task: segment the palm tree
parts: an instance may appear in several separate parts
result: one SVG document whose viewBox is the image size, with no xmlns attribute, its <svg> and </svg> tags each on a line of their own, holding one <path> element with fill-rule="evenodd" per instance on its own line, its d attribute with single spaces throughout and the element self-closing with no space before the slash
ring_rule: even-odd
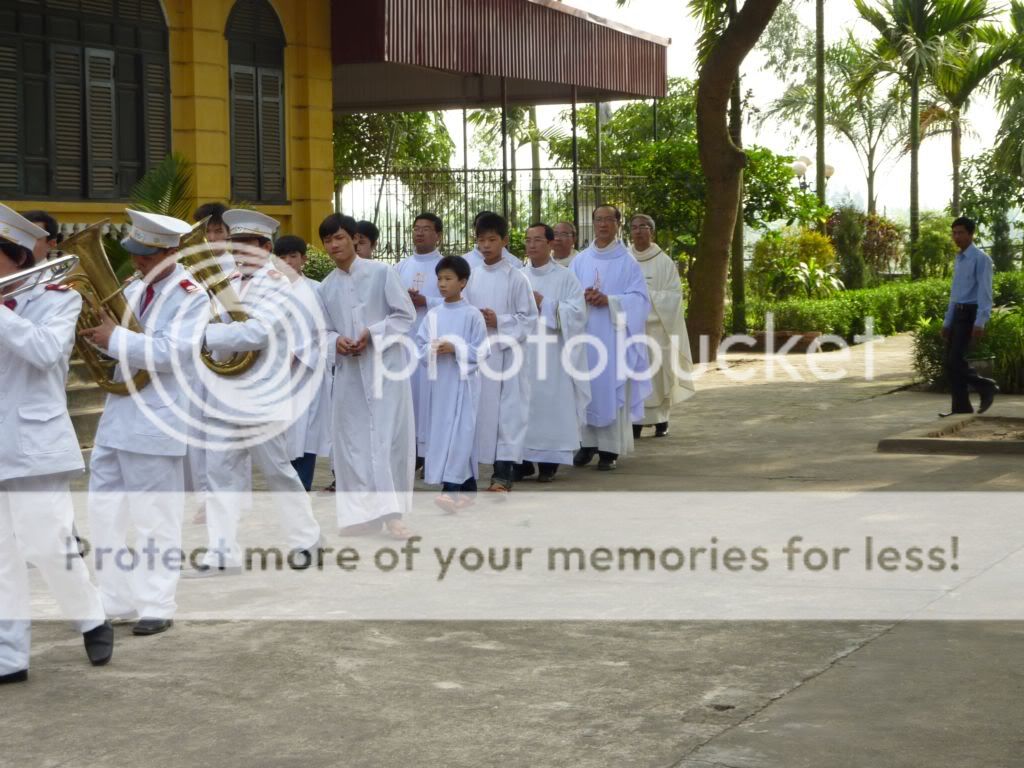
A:
<svg viewBox="0 0 1024 768">
<path fill-rule="evenodd" d="M 945 48 L 940 55 L 930 62 L 929 75 L 930 85 L 936 99 L 922 109 L 921 139 L 934 132 L 936 128 L 948 129 L 951 135 L 951 144 L 953 171 L 953 190 L 951 211 L 954 217 L 960 216 L 961 178 L 961 144 L 964 125 L 964 112 L 968 109 L 972 95 L 992 81 L 993 77 L 1008 61 L 1024 59 L 1024 42 L 1019 35 L 1011 35 L 993 26 L 984 26 L 972 31 L 966 40 Z"/>
<path fill-rule="evenodd" d="M 1001 121 L 996 140 L 995 159 L 997 166 L 1009 173 L 1024 178 L 1024 62 L 1017 60 L 1000 81 L 997 90 L 997 103 L 1002 113 Z M 1013 2 L 1010 13 L 1013 33 L 1019 38 L 1024 36 L 1024 4 Z"/>
<path fill-rule="evenodd" d="M 868 54 L 849 32 L 846 39 L 826 49 L 825 64 L 826 79 L 825 118 L 826 128 L 846 140 L 856 152 L 864 171 L 867 188 L 867 208 L 869 215 L 876 212 L 876 181 L 879 170 L 889 157 L 906 142 L 897 135 L 905 124 L 905 88 L 899 85 L 895 88 L 888 87 L 874 78 L 858 85 L 857 78 L 868 65 Z M 762 115 L 760 123 L 776 118 L 796 124 L 807 135 L 816 130 L 816 103 L 815 84 L 809 75 L 804 81 L 793 83 Z"/>
<path fill-rule="evenodd" d="M 964 37 L 974 27 L 993 16 L 986 0 L 881 0 L 877 5 L 866 0 L 854 0 L 858 11 L 875 29 L 878 34 L 874 49 L 873 66 L 861 82 L 881 74 L 890 73 L 900 78 L 906 85 L 910 93 L 909 136 L 910 162 L 910 244 L 913 249 L 920 234 L 919 169 L 921 94 L 927 73 L 942 55 L 945 47 Z"/>
<path fill-rule="evenodd" d="M 823 206 L 825 205 L 826 183 L 825 169 L 826 165 L 825 139 L 826 125 L 826 90 L 825 40 L 824 35 L 824 0 L 815 0 L 816 12 L 815 35 L 815 124 L 816 146 L 816 190 L 819 202 Z"/>
</svg>

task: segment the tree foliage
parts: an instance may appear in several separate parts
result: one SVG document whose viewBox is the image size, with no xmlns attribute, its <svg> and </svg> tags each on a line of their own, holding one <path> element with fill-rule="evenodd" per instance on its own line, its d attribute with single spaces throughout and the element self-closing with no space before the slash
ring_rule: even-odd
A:
<svg viewBox="0 0 1024 768">
<path fill-rule="evenodd" d="M 382 174 L 386 171 L 401 176 L 404 171 L 427 169 L 445 169 L 449 167 L 454 147 L 454 143 L 445 125 L 442 112 L 413 112 L 409 113 L 380 113 L 343 115 L 335 118 L 334 131 L 334 162 L 335 184 L 342 184 L 355 176 Z"/>
</svg>

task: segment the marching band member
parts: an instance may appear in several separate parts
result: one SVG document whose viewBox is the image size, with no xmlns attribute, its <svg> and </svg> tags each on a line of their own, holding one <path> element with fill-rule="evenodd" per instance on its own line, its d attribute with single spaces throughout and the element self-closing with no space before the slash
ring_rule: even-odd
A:
<svg viewBox="0 0 1024 768">
<path fill-rule="evenodd" d="M 305 413 L 298 414 L 288 429 L 288 452 L 301 481 L 307 492 L 312 489 L 317 456 L 329 456 L 331 452 L 330 419 L 332 378 L 330 366 L 323 365 L 316 391 Z M 304 275 L 303 270 L 307 261 L 307 244 L 297 236 L 289 235 L 278 238 L 274 245 L 275 258 L 284 263 L 284 272 L 292 282 L 292 290 L 301 294 L 300 307 L 316 307 L 322 315 L 319 298 L 320 283 Z M 302 343 L 295 351 L 292 365 L 304 379 L 315 376 L 321 359 L 327 354 L 325 332 L 317 312 L 302 312 L 296 319 L 305 325 L 300 330 Z"/>
<path fill-rule="evenodd" d="M 125 298 L 142 328 L 141 333 L 126 329 L 107 316 L 99 326 L 82 331 L 85 338 L 120 362 L 114 378 L 124 382 L 140 369 L 150 372 L 151 382 L 135 394 L 108 394 L 90 461 L 89 517 L 95 555 L 94 564 L 107 616 L 116 620 L 138 619 L 133 628 L 133 635 L 155 635 L 171 627 L 176 606 L 175 594 L 181 567 L 181 531 L 184 508 L 186 438 L 190 431 L 183 416 L 191 407 L 182 384 L 194 381 L 191 352 L 196 343 L 197 327 L 208 305 L 204 294 L 173 256 L 182 236 L 190 231 L 190 224 L 172 217 L 128 210 L 132 226 L 129 235 L 121 243 L 141 277 L 125 288 Z M 127 542 L 128 527 L 135 527 L 140 555 L 132 559 Z"/>
<path fill-rule="evenodd" d="M 290 371 L 293 352 L 287 342 L 286 292 L 291 287 L 285 275 L 271 267 L 272 238 L 279 222 L 254 210 L 226 211 L 222 217 L 229 230 L 230 242 L 243 247 L 233 250 L 238 270 L 231 278 L 249 320 L 210 324 L 205 331 L 205 345 L 215 354 L 222 355 L 261 350 L 263 357 L 253 369 L 235 378 L 218 377 L 208 384 L 209 397 L 222 417 L 206 419 L 216 428 L 239 433 L 257 431 L 261 434 L 237 447 L 230 445 L 207 449 L 207 472 L 210 496 L 206 505 L 209 548 L 200 567 L 187 575 L 192 578 L 240 573 L 243 564 L 238 539 L 239 507 L 227 494 L 246 494 L 251 491 L 252 475 L 248 468 L 250 458 L 260 469 L 276 502 L 283 505 L 280 516 L 290 550 L 288 564 L 295 569 L 309 568 L 320 546 L 320 528 L 312 513 L 311 502 L 288 456 L 286 425 L 292 421 L 291 391 L 277 383 L 281 371 Z"/>
<path fill-rule="evenodd" d="M 0 377 L 6 397 L 0 398 L 0 421 L 8 432 L 4 450 L 0 454 L 0 683 L 21 682 L 28 677 L 30 641 L 30 600 L 26 560 L 36 564 L 66 617 L 75 619 L 84 636 L 86 652 L 92 665 L 104 665 L 112 658 L 114 637 L 112 626 L 105 618 L 99 590 L 91 583 L 86 565 L 78 554 L 72 533 L 73 508 L 69 485 L 70 474 L 85 468 L 68 410 L 65 391 L 69 357 L 75 341 L 75 330 L 82 303 L 80 295 L 62 286 L 44 285 L 0 302 Z M 34 266 L 33 248 L 48 233 L 0 204 L 0 279 Z M 19 284 L 5 287 L 4 294 L 10 294 Z"/>
</svg>

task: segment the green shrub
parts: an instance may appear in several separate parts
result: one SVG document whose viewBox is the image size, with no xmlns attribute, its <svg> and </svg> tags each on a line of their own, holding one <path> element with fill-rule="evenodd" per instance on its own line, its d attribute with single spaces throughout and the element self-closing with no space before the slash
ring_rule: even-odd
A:
<svg viewBox="0 0 1024 768">
<path fill-rule="evenodd" d="M 837 208 L 828 222 L 827 231 L 836 252 L 839 265 L 838 274 L 847 290 L 865 288 L 866 280 L 865 273 L 866 269 L 861 246 L 864 235 L 865 216 L 854 206 L 848 205 Z"/>
<path fill-rule="evenodd" d="M 950 219 L 943 214 L 926 213 L 921 216 L 919 239 L 911 254 L 911 274 L 914 279 L 933 277 L 947 277 L 951 275 L 953 262 L 957 249 L 951 238 Z"/>
<path fill-rule="evenodd" d="M 900 273 L 905 270 L 905 255 L 903 247 L 903 229 L 898 223 L 877 214 L 870 214 L 864 217 L 864 234 L 861 244 L 861 251 L 867 272 L 867 279 L 870 284 L 876 284 L 882 275 Z"/>
<path fill-rule="evenodd" d="M 307 251 L 307 255 L 308 259 L 303 270 L 304 275 L 315 281 L 320 282 L 332 271 L 335 269 L 335 264 L 328 254 L 323 250 L 310 246 Z"/>
<path fill-rule="evenodd" d="M 749 271 L 750 283 L 755 295 L 778 299 L 799 296 L 808 298 L 826 296 L 843 288 L 842 283 L 833 274 L 835 266 L 835 251 L 830 240 L 820 233 L 801 229 L 787 229 L 780 232 L 766 233 L 754 246 L 752 263 Z"/>
<path fill-rule="evenodd" d="M 1024 393 L 1024 311 L 1016 305 L 995 310 L 984 336 L 974 344 L 969 354 L 969 358 L 995 358 L 994 376 L 1003 393 L 1012 394 Z M 920 322 L 914 331 L 914 368 L 920 380 L 944 391 L 948 390 L 948 381 L 944 367 L 946 345 L 941 333 L 943 323 L 942 318 L 931 318 Z"/>
</svg>

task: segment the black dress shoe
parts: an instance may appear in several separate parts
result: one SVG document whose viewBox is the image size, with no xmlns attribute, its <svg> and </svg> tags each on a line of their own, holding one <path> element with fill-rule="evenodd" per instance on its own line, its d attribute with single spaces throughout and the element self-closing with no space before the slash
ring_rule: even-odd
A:
<svg viewBox="0 0 1024 768">
<path fill-rule="evenodd" d="M 1000 392 L 999 388 L 994 382 L 991 386 L 981 393 L 980 405 L 977 411 L 978 414 L 984 414 L 992 405 L 996 395 Z"/>
<path fill-rule="evenodd" d="M 632 427 L 633 435 L 634 439 L 639 439 L 641 436 L 643 428 L 643 425 L 634 424 Z"/>
<path fill-rule="evenodd" d="M 0 675 L 0 685 L 18 683 L 27 681 L 28 677 L 28 670 L 19 670 L 19 671 L 3 675 Z"/>
<path fill-rule="evenodd" d="M 667 436 L 669 430 L 669 426 L 668 422 L 664 422 L 654 425 L 656 426 L 655 437 L 658 438 Z"/>
<path fill-rule="evenodd" d="M 87 632 L 83 633 L 85 647 L 90 663 L 94 666 L 104 666 L 112 659 L 114 643 L 114 630 L 110 621 L 106 622 Z"/>
<path fill-rule="evenodd" d="M 597 469 L 600 471 L 611 471 L 617 469 L 617 461 L 618 455 L 610 452 L 600 452 L 600 457 Z"/>
<path fill-rule="evenodd" d="M 960 415 L 967 415 L 975 413 L 973 410 L 955 410 L 948 412 L 941 412 L 938 414 L 940 418 L 946 418 L 951 416 Z"/>
<path fill-rule="evenodd" d="M 581 467 L 589 464 L 598 452 L 597 448 L 589 447 L 583 447 L 578 450 L 575 455 L 573 461 L 574 466 Z"/>
<path fill-rule="evenodd" d="M 169 619 L 159 619 L 143 618 L 134 625 L 132 630 L 132 634 L 138 636 L 147 636 L 159 634 L 165 632 L 173 626 L 173 620 Z"/>
<path fill-rule="evenodd" d="M 541 471 L 538 475 L 537 480 L 538 483 L 549 483 L 553 482 L 555 474 L 554 472 Z"/>
</svg>

